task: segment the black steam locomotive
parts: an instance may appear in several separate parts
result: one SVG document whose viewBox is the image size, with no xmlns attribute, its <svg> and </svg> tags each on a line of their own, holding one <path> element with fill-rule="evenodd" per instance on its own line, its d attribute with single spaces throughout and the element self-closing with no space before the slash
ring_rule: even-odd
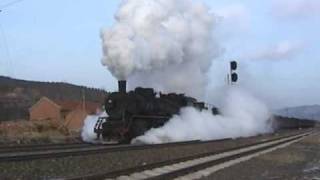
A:
<svg viewBox="0 0 320 180">
<path fill-rule="evenodd" d="M 143 88 L 139 87 L 132 91 L 126 93 L 126 81 L 118 81 L 119 91 L 111 93 L 105 100 L 105 109 L 109 117 L 100 117 L 95 125 L 94 130 L 99 140 L 102 135 L 103 139 L 109 142 L 128 143 L 135 137 L 142 135 L 148 130 L 152 128 L 156 128 L 164 125 L 173 115 L 178 114 L 181 108 L 189 106 L 194 107 L 200 110 L 208 109 L 210 108 L 214 115 L 219 114 L 218 109 L 213 106 L 209 107 L 204 102 L 199 102 L 194 98 L 186 96 L 182 94 L 171 93 L 167 94 L 158 94 L 151 88 Z M 310 128 L 315 126 L 317 122 L 310 120 L 304 120 L 279 116 L 275 116 L 271 119 L 274 130 L 287 129 Z"/>
<path fill-rule="evenodd" d="M 126 93 L 126 81 L 118 81 L 119 91 L 111 93 L 105 100 L 105 109 L 109 117 L 99 118 L 94 128 L 94 132 L 96 133 L 98 138 L 102 137 L 109 141 L 128 142 L 135 137 L 142 135 L 151 128 L 156 128 L 163 125 L 174 115 L 179 113 L 179 111 L 182 107 L 191 106 L 201 110 L 210 108 L 203 102 L 199 102 L 194 98 L 186 96 L 183 94 L 168 93 L 170 94 L 158 94 L 151 88 L 143 88 L 139 87 L 132 91 Z M 218 114 L 218 109 L 212 106 L 211 109 L 213 114 Z"/>
</svg>

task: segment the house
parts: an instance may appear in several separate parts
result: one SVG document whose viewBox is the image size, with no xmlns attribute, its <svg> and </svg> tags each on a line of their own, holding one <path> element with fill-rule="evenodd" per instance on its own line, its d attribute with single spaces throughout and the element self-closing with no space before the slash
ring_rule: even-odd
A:
<svg viewBox="0 0 320 180">
<path fill-rule="evenodd" d="M 34 104 L 29 110 L 30 116 L 30 121 L 49 120 L 55 122 L 62 125 L 66 127 L 70 130 L 80 130 L 83 125 L 85 119 L 87 115 L 97 114 L 101 109 L 101 104 L 99 103 L 83 101 L 58 100 L 52 100 L 46 97 L 42 97 L 39 101 Z"/>
</svg>

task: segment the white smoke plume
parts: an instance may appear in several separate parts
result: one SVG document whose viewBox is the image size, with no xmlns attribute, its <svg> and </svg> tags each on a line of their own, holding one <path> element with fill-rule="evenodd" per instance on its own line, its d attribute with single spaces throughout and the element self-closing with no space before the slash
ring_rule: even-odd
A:
<svg viewBox="0 0 320 180">
<path fill-rule="evenodd" d="M 303 19 L 311 17 L 314 18 L 319 18 L 320 16 L 320 1 L 318 0 L 272 0 L 272 5 L 271 12 L 277 20 L 291 19 L 295 21 L 300 20 L 298 19 Z"/>
<path fill-rule="evenodd" d="M 265 48 L 261 48 L 259 51 L 259 49 L 240 58 L 242 59 L 261 60 L 271 60 L 269 61 L 285 60 L 292 59 L 297 56 L 306 48 L 305 44 L 300 42 L 286 41 L 282 41 L 278 43 Z"/>
<path fill-rule="evenodd" d="M 130 87 L 142 86 L 153 87 L 159 91 L 168 92 L 183 92 L 189 95 L 197 97 L 203 96 L 207 80 L 206 74 L 210 68 L 212 60 L 220 54 L 221 50 L 214 37 L 214 31 L 217 19 L 204 4 L 190 0 L 123 0 L 121 5 L 115 16 L 116 22 L 111 28 L 102 31 L 101 35 L 103 47 L 103 55 L 102 62 L 118 80 L 128 80 Z M 192 85 L 198 88 L 189 88 Z"/>
<path fill-rule="evenodd" d="M 214 116 L 209 110 L 200 111 L 191 107 L 183 108 L 179 115 L 175 115 L 171 120 L 162 127 L 150 130 L 145 133 L 145 135 L 138 137 L 131 142 L 134 143 L 162 143 L 191 140 L 209 140 L 226 138 L 247 137 L 272 131 L 270 118 L 270 114 L 266 106 L 254 97 L 239 88 L 233 88 L 228 90 L 225 100 L 224 106 L 220 109 L 222 114 Z"/>
<path fill-rule="evenodd" d="M 112 27 L 102 31 L 101 35 L 103 48 L 103 55 L 102 62 L 118 80 L 128 80 L 130 88 L 140 86 L 153 88 L 157 91 L 183 93 L 198 98 L 204 99 L 208 81 L 207 74 L 214 60 L 218 58 L 222 51 L 217 41 L 215 29 L 219 20 L 208 7 L 198 1 L 188 0 L 123 0 L 115 16 L 116 22 Z M 226 95 L 225 104 L 221 109 L 222 115 L 213 116 L 210 111 L 199 111 L 190 107 L 182 109 L 179 115 L 175 115 L 171 120 L 162 127 L 150 130 L 142 136 L 132 142 L 159 143 L 199 139 L 203 140 L 224 138 L 228 137 L 249 136 L 269 131 L 271 131 L 268 120 L 269 114 L 267 108 L 260 102 L 243 91 L 236 89 L 230 89 Z"/>
</svg>

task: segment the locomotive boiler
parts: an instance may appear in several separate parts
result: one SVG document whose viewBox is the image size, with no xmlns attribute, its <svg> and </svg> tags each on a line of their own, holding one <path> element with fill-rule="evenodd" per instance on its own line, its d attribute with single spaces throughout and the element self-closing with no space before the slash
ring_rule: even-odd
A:
<svg viewBox="0 0 320 180">
<path fill-rule="evenodd" d="M 151 88 L 146 88 L 138 87 L 131 91 L 126 92 L 126 81 L 118 81 L 119 91 L 111 93 L 105 100 L 105 110 L 109 117 L 100 117 L 94 128 L 94 131 L 99 139 L 102 136 L 104 140 L 111 141 L 122 142 L 126 143 L 135 137 L 142 135 L 148 130 L 152 128 L 156 128 L 164 125 L 173 115 L 178 114 L 182 107 L 192 106 L 200 110 L 208 109 L 205 103 L 199 102 L 194 98 L 186 96 L 182 94 L 171 93 L 167 94 L 157 93 Z M 218 109 L 212 106 L 211 109 L 213 114 L 218 114 Z"/>
</svg>

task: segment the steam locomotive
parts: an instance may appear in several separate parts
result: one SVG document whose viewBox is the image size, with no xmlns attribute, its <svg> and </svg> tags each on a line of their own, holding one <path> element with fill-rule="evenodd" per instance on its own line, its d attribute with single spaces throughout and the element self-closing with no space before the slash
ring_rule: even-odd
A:
<svg viewBox="0 0 320 180">
<path fill-rule="evenodd" d="M 219 114 L 219 110 L 213 106 L 209 107 L 209 105 L 203 102 L 199 102 L 194 98 L 186 96 L 182 94 L 171 93 L 167 94 L 157 93 L 151 88 L 143 88 L 139 87 L 132 91 L 126 92 L 126 81 L 118 81 L 119 91 L 111 93 L 105 100 L 105 110 L 109 117 L 100 117 L 94 127 L 94 131 L 97 135 L 97 139 L 103 138 L 106 142 L 124 143 L 128 143 L 135 137 L 142 135 L 151 128 L 156 128 L 164 125 L 173 115 L 178 114 L 181 108 L 189 106 L 194 107 L 200 110 L 207 110 L 211 109 L 213 115 Z M 310 128 L 316 125 L 315 121 L 309 120 L 304 120 L 278 116 L 273 116 L 272 123 L 275 130 L 284 129 L 289 129 Z"/>
<path fill-rule="evenodd" d="M 203 102 L 199 102 L 194 98 L 186 96 L 182 94 L 171 93 L 167 94 L 157 93 L 151 88 L 143 88 L 139 87 L 132 91 L 126 93 L 126 81 L 118 81 L 119 91 L 111 93 L 105 100 L 105 109 L 109 117 L 100 117 L 97 122 L 94 128 L 94 132 L 97 134 L 97 138 L 103 137 L 106 141 L 112 142 L 112 141 L 125 143 L 130 142 L 133 138 L 144 134 L 148 129 L 160 127 L 165 124 L 173 115 L 178 114 L 181 108 L 189 106 L 194 107 L 200 110 L 206 109 L 207 110 L 210 108 L 213 114 L 218 114 L 218 109 L 213 106 L 210 107 Z"/>
</svg>

